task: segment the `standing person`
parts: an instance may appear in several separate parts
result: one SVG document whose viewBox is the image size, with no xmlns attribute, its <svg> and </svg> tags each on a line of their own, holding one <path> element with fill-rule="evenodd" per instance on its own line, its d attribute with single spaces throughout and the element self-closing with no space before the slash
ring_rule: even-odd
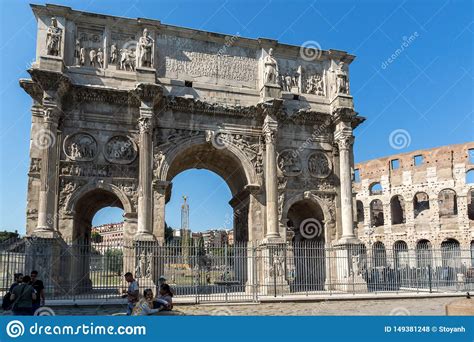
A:
<svg viewBox="0 0 474 342">
<path fill-rule="evenodd" d="M 36 292 L 36 298 L 33 302 L 33 313 L 41 306 L 45 306 L 45 296 L 44 285 L 42 281 L 38 279 L 38 271 L 34 270 L 30 273 L 31 279 L 30 285 L 32 285 Z"/>
<path fill-rule="evenodd" d="M 15 273 L 14 276 L 14 281 L 11 286 L 10 286 L 8 291 L 3 298 L 2 303 L 2 309 L 6 311 L 11 310 L 12 303 L 11 295 L 14 288 L 20 284 L 21 284 L 23 275 L 22 273 Z"/>
<path fill-rule="evenodd" d="M 33 302 L 36 298 L 36 294 L 34 289 L 32 285 L 30 285 L 31 279 L 29 276 L 24 276 L 22 279 L 22 284 L 18 285 L 14 287 L 11 296 L 11 300 L 13 301 L 12 308 L 14 315 L 32 315 Z"/>
<path fill-rule="evenodd" d="M 14 281 L 10 287 L 9 290 L 10 294 L 14 288 L 15 287 L 18 285 L 20 285 L 22 282 L 23 274 L 21 273 L 15 273 L 14 276 Z"/>
<path fill-rule="evenodd" d="M 124 276 L 126 280 L 129 284 L 127 292 L 123 296 L 123 297 L 128 299 L 127 310 L 127 315 L 131 315 L 133 309 L 139 298 L 139 287 L 138 283 L 134 278 L 131 272 L 127 272 Z"/>
</svg>

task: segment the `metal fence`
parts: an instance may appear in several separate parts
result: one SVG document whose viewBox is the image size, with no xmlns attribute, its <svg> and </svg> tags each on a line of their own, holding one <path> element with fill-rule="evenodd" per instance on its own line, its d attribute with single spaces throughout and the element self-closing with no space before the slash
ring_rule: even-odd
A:
<svg viewBox="0 0 474 342">
<path fill-rule="evenodd" d="M 121 297 L 127 286 L 123 274 L 129 271 L 134 274 L 142 289 L 151 288 L 155 291 L 159 276 L 165 276 L 172 287 L 177 298 L 188 298 L 198 302 L 239 302 L 256 301 L 265 296 L 287 296 L 330 295 L 338 293 L 349 293 L 353 294 L 389 292 L 394 293 L 417 292 L 461 292 L 474 290 L 474 257 L 469 250 L 461 250 L 458 245 L 446 246 L 441 249 L 432 249 L 430 245 L 409 249 L 404 245 L 397 245 L 392 249 L 388 249 L 377 243 L 370 246 L 359 245 L 350 247 L 330 246 L 314 242 L 297 242 L 270 245 L 262 243 L 251 243 L 237 242 L 233 245 L 207 246 L 195 242 L 159 244 L 155 242 L 103 243 L 88 241 L 68 241 L 24 238 L 12 240 L 0 244 L 0 294 L 5 294 L 12 282 L 15 273 L 29 274 L 33 269 L 37 270 L 46 287 L 47 298 L 72 300 L 83 299 L 109 300 Z"/>
</svg>

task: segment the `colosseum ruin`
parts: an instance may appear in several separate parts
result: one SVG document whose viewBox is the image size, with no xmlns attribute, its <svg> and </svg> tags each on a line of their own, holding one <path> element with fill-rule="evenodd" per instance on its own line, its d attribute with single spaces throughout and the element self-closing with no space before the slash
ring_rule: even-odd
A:
<svg viewBox="0 0 474 342">
<path fill-rule="evenodd" d="M 436 250 L 453 249 L 460 250 L 471 255 L 465 255 L 466 259 L 474 256 L 474 142 L 453 145 L 393 155 L 356 164 L 354 170 L 355 216 L 357 223 L 357 237 L 374 251 L 417 251 L 431 249 Z M 449 258 L 448 254 L 439 259 L 444 261 Z M 417 258 L 412 258 L 414 265 Z"/>
</svg>

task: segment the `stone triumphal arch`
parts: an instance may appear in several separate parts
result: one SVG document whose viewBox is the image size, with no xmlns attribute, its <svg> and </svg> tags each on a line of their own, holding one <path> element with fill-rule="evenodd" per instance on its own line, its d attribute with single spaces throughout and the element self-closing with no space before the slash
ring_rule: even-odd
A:
<svg viewBox="0 0 474 342">
<path fill-rule="evenodd" d="M 38 24 L 36 59 L 29 71 L 31 78 L 20 80 L 20 85 L 33 99 L 27 214 L 27 234 L 42 239 L 90 239 L 91 219 L 96 212 L 107 205 L 124 209 L 125 239 L 163 243 L 165 222 L 165 204 L 169 200 L 173 176 L 189 168 L 205 168 L 218 174 L 228 183 L 233 197 L 230 203 L 234 210 L 235 240 L 274 244 L 306 239 L 302 224 L 311 218 L 321 226 L 322 232 L 309 238 L 333 245 L 344 246 L 359 243 L 354 234 L 355 205 L 352 192 L 353 146 L 353 131 L 364 119 L 355 112 L 349 85 L 349 65 L 355 57 L 343 51 L 324 50 L 286 45 L 274 40 L 233 37 L 167 25 L 156 20 L 119 18 L 76 11 L 67 7 L 51 5 L 31 5 Z"/>
</svg>

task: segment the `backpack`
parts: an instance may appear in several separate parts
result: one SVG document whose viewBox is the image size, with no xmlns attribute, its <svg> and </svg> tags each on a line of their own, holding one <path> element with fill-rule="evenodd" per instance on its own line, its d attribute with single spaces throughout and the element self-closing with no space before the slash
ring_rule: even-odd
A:
<svg viewBox="0 0 474 342">
<path fill-rule="evenodd" d="M 8 292 L 3 296 L 2 304 L 2 308 L 4 311 L 8 311 L 11 310 L 12 304 L 12 302 L 10 298 L 12 293 Z"/>
</svg>

